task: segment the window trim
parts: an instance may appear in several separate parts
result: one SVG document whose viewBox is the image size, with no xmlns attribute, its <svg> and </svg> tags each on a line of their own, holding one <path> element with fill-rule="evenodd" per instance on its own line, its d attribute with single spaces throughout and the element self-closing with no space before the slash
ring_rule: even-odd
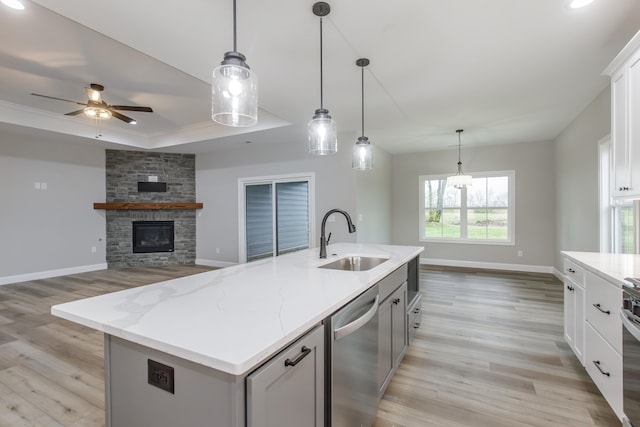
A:
<svg viewBox="0 0 640 427">
<path fill-rule="evenodd" d="M 425 197 L 424 184 L 426 180 L 446 180 L 447 174 L 432 174 L 419 176 L 419 197 L 418 234 L 420 242 L 433 243 L 447 243 L 460 244 L 483 245 L 515 246 L 516 242 L 515 233 L 515 220 L 516 216 L 515 195 L 515 170 L 503 170 L 501 171 L 469 172 L 472 177 L 483 178 L 507 176 L 509 181 L 509 203 L 507 211 L 508 217 L 508 240 L 486 240 L 463 238 L 436 238 L 424 236 L 425 208 L 424 209 Z M 461 197 L 461 218 L 466 216 L 467 209 L 466 204 L 466 197 Z M 466 222 L 461 220 L 461 235 L 464 229 L 466 236 Z"/>
<path fill-rule="evenodd" d="M 305 181 L 308 183 L 309 211 L 309 248 L 315 247 L 316 236 L 315 217 L 315 172 L 302 172 L 304 173 L 262 176 L 254 177 L 238 178 L 238 245 L 239 263 L 247 263 L 246 238 L 246 206 L 245 189 L 246 185 L 269 184 L 275 185 L 275 183 Z"/>
</svg>

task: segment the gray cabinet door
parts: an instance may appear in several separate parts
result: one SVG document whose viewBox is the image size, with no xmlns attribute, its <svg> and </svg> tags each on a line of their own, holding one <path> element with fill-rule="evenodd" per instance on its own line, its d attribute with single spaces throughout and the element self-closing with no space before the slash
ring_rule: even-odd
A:
<svg viewBox="0 0 640 427">
<path fill-rule="evenodd" d="M 318 326 L 247 377 L 247 427 L 281 427 L 285 426 L 308 427 L 324 427 L 324 329 Z"/>
<path fill-rule="evenodd" d="M 392 301 L 392 357 L 394 368 L 395 370 L 400 363 L 404 355 L 405 350 L 407 346 L 407 310 L 406 306 L 407 292 L 407 285 L 403 284 L 391 297 Z"/>
<path fill-rule="evenodd" d="M 382 302 L 379 309 L 379 348 L 378 355 L 379 359 L 378 374 L 379 398 L 383 394 L 391 378 L 401 361 L 405 353 L 407 346 L 407 309 L 406 305 L 407 293 L 407 285 L 406 281 Z"/>
<path fill-rule="evenodd" d="M 392 318 L 391 295 L 380 305 L 378 312 L 379 316 L 378 320 L 379 324 L 378 353 L 378 383 L 379 397 L 383 393 L 387 379 L 391 374 L 393 368 L 392 349 Z"/>
</svg>

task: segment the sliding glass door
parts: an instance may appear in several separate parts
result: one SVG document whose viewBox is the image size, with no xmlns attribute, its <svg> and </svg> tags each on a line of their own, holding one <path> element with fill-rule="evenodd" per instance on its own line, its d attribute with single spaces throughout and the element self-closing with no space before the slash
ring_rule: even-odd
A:
<svg viewBox="0 0 640 427">
<path fill-rule="evenodd" d="M 243 182 L 244 216 L 244 239 L 241 243 L 244 247 L 245 260 L 250 261 L 284 254 L 290 252 L 309 248 L 311 240 L 311 183 L 308 177 L 302 177 L 298 180 L 273 178 L 268 180 L 263 179 L 259 182 Z"/>
</svg>

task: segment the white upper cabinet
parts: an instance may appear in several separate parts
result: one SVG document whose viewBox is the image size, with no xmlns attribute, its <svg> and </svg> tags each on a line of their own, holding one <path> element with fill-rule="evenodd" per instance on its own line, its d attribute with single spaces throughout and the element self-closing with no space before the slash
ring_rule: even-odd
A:
<svg viewBox="0 0 640 427">
<path fill-rule="evenodd" d="M 611 111 L 611 128 L 613 153 L 612 160 L 612 169 L 613 173 L 612 186 L 612 193 L 615 198 L 640 198 L 640 31 L 631 40 L 616 57 L 603 73 L 611 77 L 611 96 L 612 100 Z"/>
</svg>

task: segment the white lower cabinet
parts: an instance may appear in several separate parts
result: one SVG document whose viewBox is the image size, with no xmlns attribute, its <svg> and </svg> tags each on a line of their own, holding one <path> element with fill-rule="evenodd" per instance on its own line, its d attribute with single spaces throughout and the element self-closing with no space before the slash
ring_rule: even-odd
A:
<svg viewBox="0 0 640 427">
<path fill-rule="evenodd" d="M 622 420 L 623 412 L 623 399 L 622 356 L 602 337 L 598 333 L 589 323 L 587 323 L 586 332 L 586 341 L 585 368 L 602 394 L 618 417 Z"/>
<path fill-rule="evenodd" d="M 572 349 L 580 362 L 584 365 L 584 338 L 585 316 L 585 303 L 584 270 L 569 260 L 565 260 L 564 301 L 564 329 L 565 339 Z"/>
<path fill-rule="evenodd" d="M 582 264 L 570 258 L 564 258 L 564 320 L 565 338 L 608 403 L 619 418 L 623 418 L 622 369 L 622 323 L 618 313 L 622 302 L 622 284 L 613 282 L 595 268 Z"/>
<path fill-rule="evenodd" d="M 324 329 L 320 326 L 297 341 L 247 377 L 247 427 L 281 427 L 285 426 L 308 427 L 324 427 Z"/>
</svg>

